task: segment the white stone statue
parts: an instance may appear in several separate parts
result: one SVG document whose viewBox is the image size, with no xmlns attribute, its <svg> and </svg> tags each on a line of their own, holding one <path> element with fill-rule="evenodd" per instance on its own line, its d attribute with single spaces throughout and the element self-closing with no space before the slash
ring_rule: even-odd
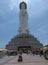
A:
<svg viewBox="0 0 48 65">
<path fill-rule="evenodd" d="M 26 11 L 27 6 L 25 2 L 21 2 L 23 3 L 20 3 L 20 7 L 19 18 L 19 33 L 28 33 L 29 32 L 28 27 L 28 16 L 27 9 Z"/>
</svg>

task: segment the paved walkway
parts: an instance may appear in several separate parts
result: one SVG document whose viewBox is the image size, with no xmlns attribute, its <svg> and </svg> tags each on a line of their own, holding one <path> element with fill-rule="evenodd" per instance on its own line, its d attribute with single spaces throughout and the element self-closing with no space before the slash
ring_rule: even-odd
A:
<svg viewBox="0 0 48 65">
<path fill-rule="evenodd" d="M 17 62 L 18 56 L 8 56 L 10 57 L 6 56 L 4 58 L 0 59 L 0 65 L 48 65 L 48 60 L 46 60 L 43 56 L 41 57 L 38 55 L 34 55 L 36 56 L 24 54 L 22 55 L 23 57 L 23 62 Z"/>
</svg>

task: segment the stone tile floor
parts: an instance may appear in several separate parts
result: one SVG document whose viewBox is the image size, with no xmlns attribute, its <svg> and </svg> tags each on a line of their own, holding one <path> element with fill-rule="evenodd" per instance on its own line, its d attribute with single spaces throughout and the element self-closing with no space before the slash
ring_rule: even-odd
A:
<svg viewBox="0 0 48 65">
<path fill-rule="evenodd" d="M 0 60 L 0 65 L 48 65 L 48 60 L 47 60 L 42 56 L 41 58 L 39 55 L 35 55 L 35 56 L 28 54 L 29 55 L 26 54 L 21 55 L 23 56 L 23 62 L 17 62 L 18 58 L 18 56 L 6 56 L 1 59 Z"/>
</svg>

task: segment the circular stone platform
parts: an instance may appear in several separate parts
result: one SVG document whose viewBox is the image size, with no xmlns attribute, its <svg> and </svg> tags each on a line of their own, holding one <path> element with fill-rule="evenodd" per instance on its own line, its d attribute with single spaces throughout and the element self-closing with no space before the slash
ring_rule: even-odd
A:
<svg viewBox="0 0 48 65">
<path fill-rule="evenodd" d="M 38 39 L 33 36 L 34 35 L 28 34 L 19 34 L 17 35 L 13 38 L 11 40 L 9 43 L 9 44 L 6 45 L 6 48 L 10 50 L 18 50 L 19 47 L 28 47 L 26 48 L 30 47 L 31 49 L 34 48 L 39 48 L 43 46 L 41 42 L 40 44 L 40 41 L 36 40 Z"/>
</svg>

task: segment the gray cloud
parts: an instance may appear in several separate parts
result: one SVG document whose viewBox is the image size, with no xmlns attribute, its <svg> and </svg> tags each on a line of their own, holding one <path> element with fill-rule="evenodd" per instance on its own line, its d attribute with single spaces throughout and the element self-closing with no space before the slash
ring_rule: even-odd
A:
<svg viewBox="0 0 48 65">
<path fill-rule="evenodd" d="M 35 17 L 41 16 L 44 12 L 48 10 L 48 1 L 46 0 L 32 0 L 32 2 L 30 2 L 29 6 L 28 4 L 29 8 L 29 12 L 30 14 L 29 15 Z M 31 15 L 31 14 L 32 14 L 33 15 Z"/>
</svg>

